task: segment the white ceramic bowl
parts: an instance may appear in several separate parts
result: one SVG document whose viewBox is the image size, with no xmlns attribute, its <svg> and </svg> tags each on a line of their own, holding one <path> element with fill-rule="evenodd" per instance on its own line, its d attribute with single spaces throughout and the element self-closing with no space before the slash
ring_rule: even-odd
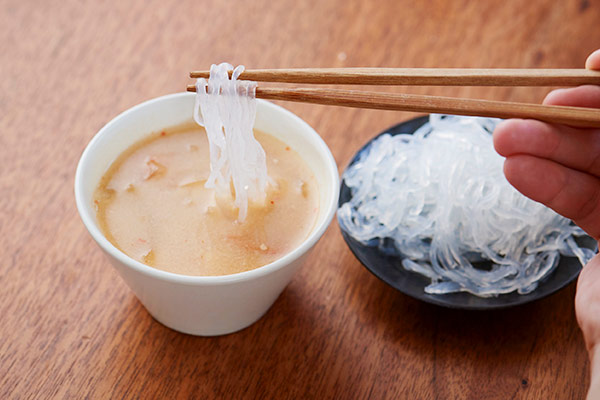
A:
<svg viewBox="0 0 600 400">
<path fill-rule="evenodd" d="M 106 239 L 99 229 L 93 205 L 93 193 L 103 175 L 114 160 L 126 149 L 148 134 L 191 120 L 195 95 L 191 93 L 178 93 L 150 100 L 125 111 L 102 128 L 90 142 L 83 153 L 78 165 L 75 180 L 75 194 L 78 211 L 88 231 L 141 302 L 155 319 L 172 329 L 189 334 L 206 336 L 226 334 L 245 328 L 260 318 L 270 307 L 289 282 L 305 258 L 329 225 L 337 206 L 339 179 L 336 163 L 327 146 L 316 132 L 305 122 L 287 110 L 266 101 L 258 101 L 255 128 L 281 139 L 298 152 L 312 169 L 317 179 L 320 192 L 319 202 L 320 206 L 316 224 L 308 238 L 298 247 L 277 261 L 250 271 L 222 276 L 190 276 L 175 274 L 152 268 L 131 258 L 119 250 Z"/>
</svg>

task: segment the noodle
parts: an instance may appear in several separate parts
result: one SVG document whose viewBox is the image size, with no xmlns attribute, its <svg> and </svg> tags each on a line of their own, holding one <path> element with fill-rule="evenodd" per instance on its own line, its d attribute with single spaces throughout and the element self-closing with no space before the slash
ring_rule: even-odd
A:
<svg viewBox="0 0 600 400">
<path fill-rule="evenodd" d="M 215 189 L 217 195 L 227 197 L 234 195 L 234 205 L 239 209 L 238 222 L 245 222 L 248 210 L 248 202 L 264 203 L 268 181 L 265 154 L 259 142 L 254 138 L 253 129 L 256 111 L 255 82 L 237 80 L 244 69 L 242 65 L 235 67 L 230 80 L 227 72 L 234 67 L 226 63 L 211 66 L 209 79 L 199 78 L 196 83 L 196 103 L 194 109 L 194 119 L 200 125 L 205 127 L 209 141 L 211 173 L 204 187 Z"/>
<path fill-rule="evenodd" d="M 440 294 L 464 291 L 483 297 L 516 291 L 523 295 L 534 290 L 540 280 L 549 275 L 558 265 L 559 255 L 577 256 L 583 266 L 594 254 L 591 250 L 579 247 L 573 237 L 583 235 L 583 231 L 548 208 L 523 196 L 506 181 L 502 171 L 503 159 L 493 149 L 491 133 L 499 120 L 480 118 L 432 115 L 430 121 L 413 134 L 383 135 L 372 142 L 356 162 L 345 171 L 344 180 L 352 192 L 352 199 L 338 209 L 338 220 L 343 229 L 363 244 L 379 246 L 382 251 L 402 256 L 404 268 L 428 277 L 432 283 L 424 289 L 426 293 Z M 481 260 L 494 262 L 490 270 L 476 267 Z"/>
</svg>

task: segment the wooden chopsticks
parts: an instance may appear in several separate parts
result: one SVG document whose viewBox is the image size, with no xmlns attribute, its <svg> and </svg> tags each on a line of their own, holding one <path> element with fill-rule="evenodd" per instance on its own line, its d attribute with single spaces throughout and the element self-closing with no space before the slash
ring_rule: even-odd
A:
<svg viewBox="0 0 600 400">
<path fill-rule="evenodd" d="M 450 114 L 505 118 L 528 118 L 580 127 L 600 127 L 600 110 L 590 108 L 540 105 L 536 104 L 418 95 L 315 88 L 278 88 L 256 87 L 256 98 L 374 109 Z M 600 72 L 580 69 L 560 70 L 525 70 L 439 69 L 389 69 L 351 68 L 349 69 L 315 69 L 253 70 L 245 71 L 239 78 L 251 80 L 292 83 L 388 85 L 454 85 L 477 86 L 567 86 L 586 84 L 600 85 Z M 190 77 L 208 77 L 208 72 L 204 71 L 191 72 Z M 195 85 L 188 85 L 187 91 L 196 91 Z"/>
<path fill-rule="evenodd" d="M 453 86 L 575 86 L 587 84 L 593 84 L 600 85 L 600 71 L 594 71 L 583 69 L 468 69 L 370 68 L 308 68 L 304 69 L 268 69 L 246 70 L 240 75 L 240 79 L 267 82 L 315 84 L 396 85 Z M 190 78 L 209 78 L 209 71 L 191 71 Z"/>
</svg>

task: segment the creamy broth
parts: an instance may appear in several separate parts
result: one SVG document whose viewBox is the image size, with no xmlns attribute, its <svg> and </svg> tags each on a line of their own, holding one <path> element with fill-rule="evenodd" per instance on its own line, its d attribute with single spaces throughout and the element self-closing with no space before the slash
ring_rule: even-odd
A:
<svg viewBox="0 0 600 400">
<path fill-rule="evenodd" d="M 209 175 L 209 149 L 205 131 L 194 124 L 190 123 L 154 134 L 129 148 L 114 162 L 102 179 L 94 195 L 94 199 L 99 225 L 108 240 L 127 255 L 154 268 L 185 275 L 225 275 L 250 270 L 277 260 L 298 246 L 309 234 L 315 223 L 318 212 L 318 187 L 313 173 L 297 153 L 282 141 L 256 130 L 255 136 L 266 152 L 268 173 L 272 181 L 264 204 L 249 204 L 248 215 L 243 223 L 237 222 L 237 210 L 233 206 L 233 198 L 216 198 L 214 190 L 205 188 L 204 184 Z"/>
</svg>

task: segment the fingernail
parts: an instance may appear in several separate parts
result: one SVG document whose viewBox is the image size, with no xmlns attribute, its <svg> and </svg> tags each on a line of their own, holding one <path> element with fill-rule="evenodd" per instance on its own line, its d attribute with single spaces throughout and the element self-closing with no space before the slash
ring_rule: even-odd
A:
<svg viewBox="0 0 600 400">
<path fill-rule="evenodd" d="M 590 54 L 590 55 L 587 59 L 585 64 L 585 68 L 587 69 L 594 70 L 600 70 L 600 49 L 599 49 Z"/>
</svg>

